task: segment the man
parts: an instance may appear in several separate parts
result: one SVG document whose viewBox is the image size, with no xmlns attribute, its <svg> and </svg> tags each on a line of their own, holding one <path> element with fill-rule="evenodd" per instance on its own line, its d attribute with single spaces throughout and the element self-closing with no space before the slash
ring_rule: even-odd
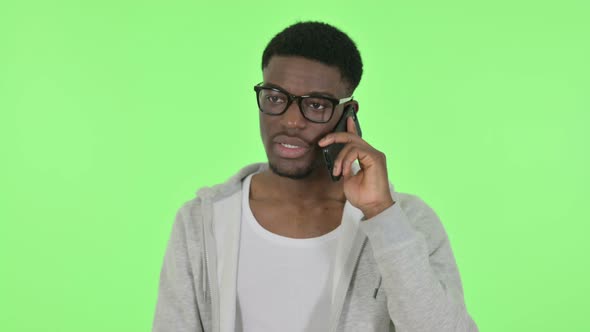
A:
<svg viewBox="0 0 590 332">
<path fill-rule="evenodd" d="M 153 331 L 382 331 L 477 331 L 477 327 L 466 311 L 460 278 L 447 236 L 436 214 L 419 197 L 394 191 L 388 180 L 385 156 L 357 135 L 352 118 L 348 119 L 347 132 L 331 133 L 348 105 L 358 110 L 358 102 L 351 97 L 362 76 L 361 57 L 354 43 L 346 34 L 327 24 L 315 22 L 303 22 L 290 26 L 273 38 L 264 51 L 262 60 L 263 82 L 255 86 L 260 120 L 261 135 L 269 163 L 248 166 L 224 184 L 202 189 L 179 210 L 163 263 Z M 331 180 L 320 149 L 334 143 L 346 144 L 336 159 L 333 174 L 343 176 L 336 182 Z"/>
</svg>

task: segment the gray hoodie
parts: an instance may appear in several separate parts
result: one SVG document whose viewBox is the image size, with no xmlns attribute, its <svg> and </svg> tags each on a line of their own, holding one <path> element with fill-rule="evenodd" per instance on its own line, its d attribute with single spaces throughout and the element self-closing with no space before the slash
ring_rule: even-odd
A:
<svg viewBox="0 0 590 332">
<path fill-rule="evenodd" d="M 335 262 L 330 323 L 330 331 L 353 331 L 440 332 L 479 331 L 465 308 L 460 277 L 445 230 L 435 212 L 417 196 L 397 192 L 391 187 L 394 205 L 371 219 L 354 222 L 343 222 Z M 172 229 L 161 272 L 158 297 L 153 325 L 153 332 L 231 332 L 235 331 L 237 278 L 243 179 L 249 175 L 267 169 L 267 164 L 253 164 L 244 168 L 225 183 L 198 191 L 197 197 L 185 203 L 179 211 Z"/>
</svg>

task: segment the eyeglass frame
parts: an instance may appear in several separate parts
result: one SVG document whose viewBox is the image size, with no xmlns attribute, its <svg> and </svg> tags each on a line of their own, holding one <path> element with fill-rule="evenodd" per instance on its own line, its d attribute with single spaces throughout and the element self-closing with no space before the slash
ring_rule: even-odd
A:
<svg viewBox="0 0 590 332">
<path fill-rule="evenodd" d="M 263 86 L 264 82 L 261 82 L 253 87 L 256 92 L 256 98 L 258 107 L 261 113 L 272 116 L 278 116 L 284 114 L 292 103 L 296 100 L 298 100 L 297 104 L 302 115 L 306 120 L 315 123 L 324 124 L 329 122 L 332 118 L 335 112 L 336 107 L 345 103 L 353 100 L 353 96 L 343 98 L 339 99 L 317 94 L 313 95 L 309 95 L 297 96 L 292 94 L 288 92 L 283 89 L 277 87 Z M 307 117 L 303 111 L 301 104 L 303 99 L 308 98 L 322 98 L 332 102 L 333 108 L 329 118 L 325 121 L 318 121 L 312 120 Z M 265 89 L 271 90 L 285 94 L 288 98 L 288 99 L 285 109 L 279 113 L 268 113 L 263 111 L 260 105 L 259 95 L 261 90 Z"/>
</svg>

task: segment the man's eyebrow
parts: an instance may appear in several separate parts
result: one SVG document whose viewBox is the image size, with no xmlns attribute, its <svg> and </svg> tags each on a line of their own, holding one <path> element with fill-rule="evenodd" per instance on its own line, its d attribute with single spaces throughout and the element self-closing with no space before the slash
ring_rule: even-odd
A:
<svg viewBox="0 0 590 332">
<path fill-rule="evenodd" d="M 323 91 L 312 91 L 305 94 L 303 95 L 318 96 L 322 96 L 331 98 L 338 99 L 336 96 L 329 92 Z M 277 88 L 284 91 L 288 91 L 279 85 L 268 82 L 263 82 L 263 85 L 268 87 Z"/>
</svg>

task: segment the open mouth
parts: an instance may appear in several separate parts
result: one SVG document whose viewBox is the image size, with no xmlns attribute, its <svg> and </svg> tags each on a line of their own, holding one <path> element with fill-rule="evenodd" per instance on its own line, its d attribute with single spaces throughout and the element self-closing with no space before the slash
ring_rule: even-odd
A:
<svg viewBox="0 0 590 332">
<path fill-rule="evenodd" d="M 287 148 L 294 149 L 300 148 L 302 147 L 294 145 L 283 143 L 279 143 L 283 146 Z"/>
<path fill-rule="evenodd" d="M 277 155 L 282 158 L 291 159 L 299 158 L 306 154 L 309 150 L 309 148 L 285 143 L 274 143 L 274 149 Z"/>
</svg>

